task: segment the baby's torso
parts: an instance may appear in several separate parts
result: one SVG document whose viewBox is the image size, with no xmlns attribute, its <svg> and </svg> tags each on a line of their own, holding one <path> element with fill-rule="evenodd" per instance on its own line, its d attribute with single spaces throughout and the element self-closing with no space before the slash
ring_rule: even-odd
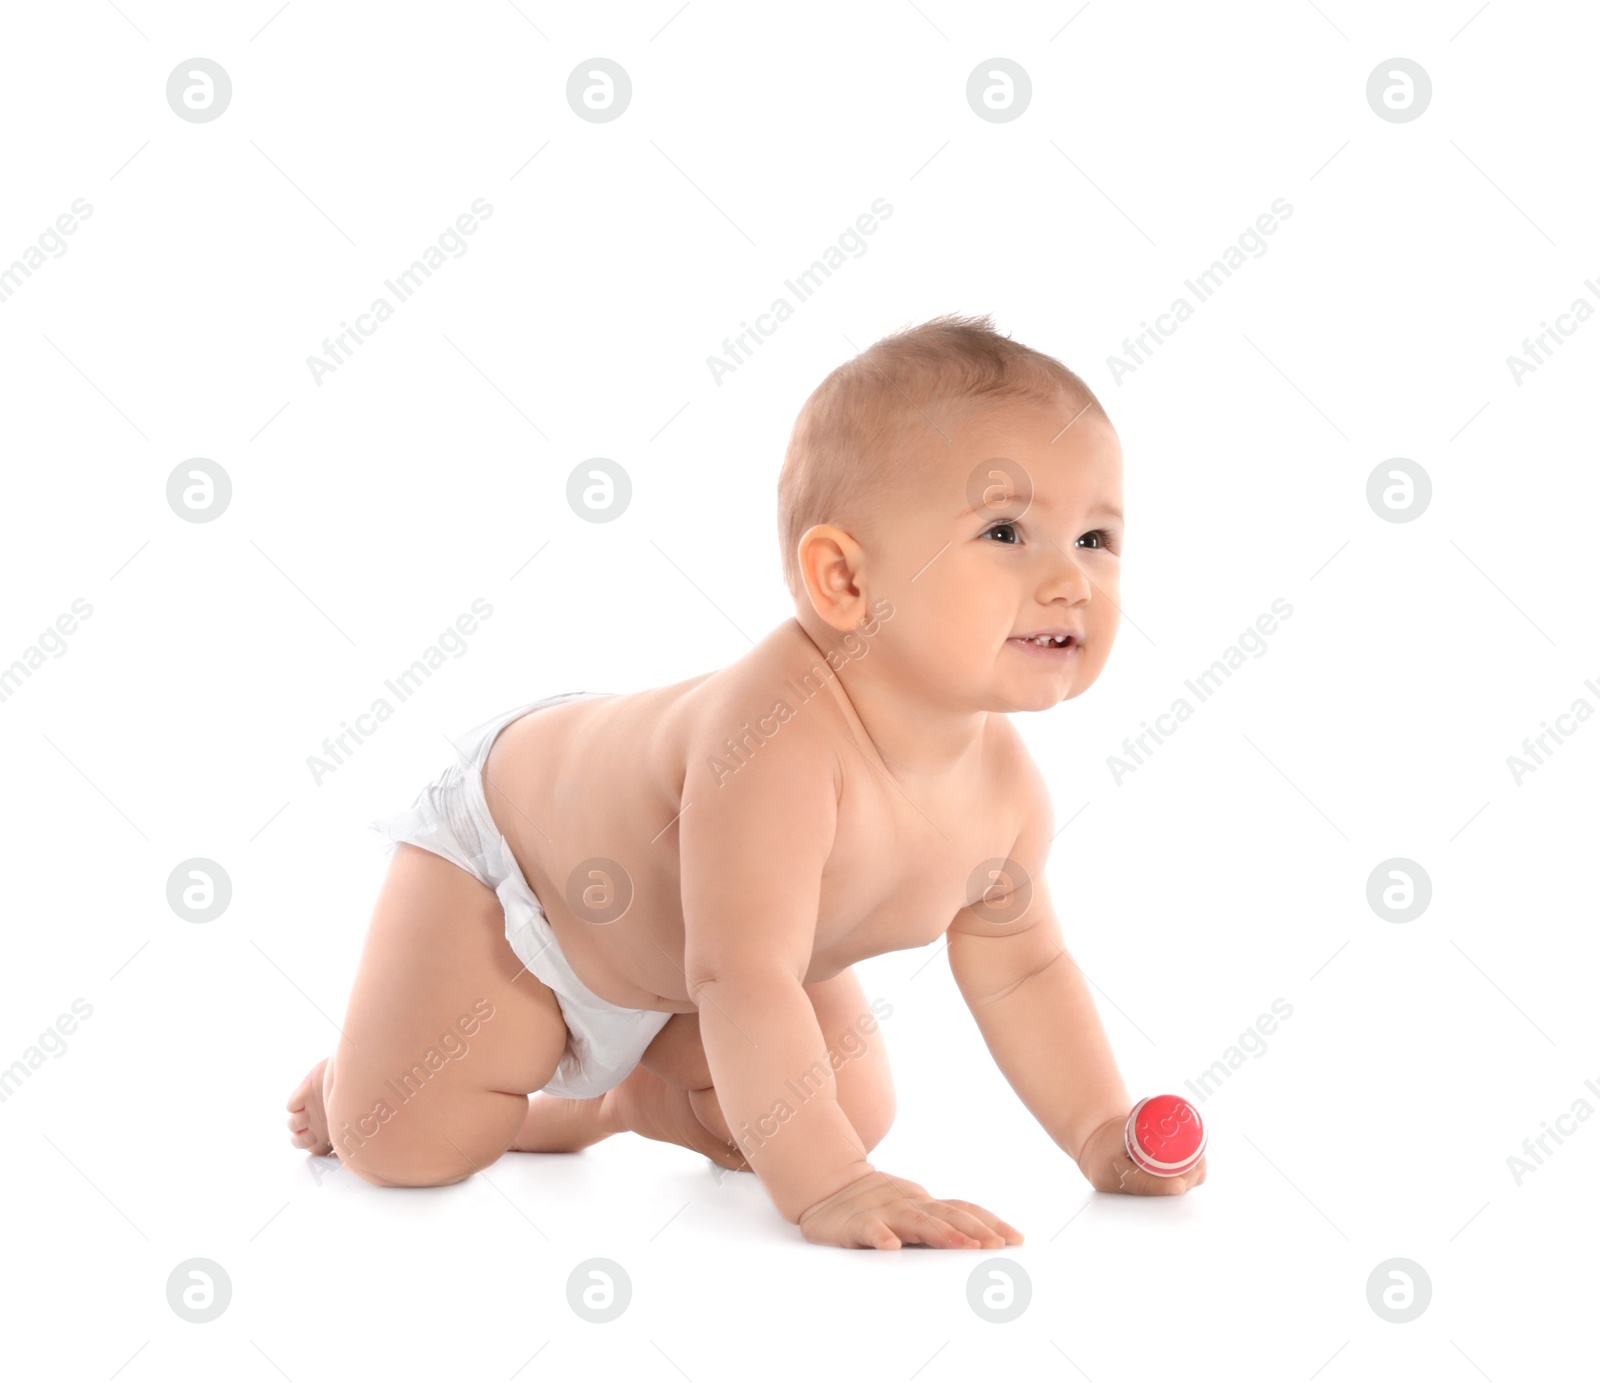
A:
<svg viewBox="0 0 1600 1383">
<path fill-rule="evenodd" d="M 484 789 L 489 810 L 550 921 L 558 943 L 577 975 L 599 997 L 625 1007 L 693 1013 L 682 967 L 684 948 L 677 828 L 686 778 L 713 780 L 709 765 L 687 762 L 690 746 L 705 743 L 704 725 L 738 726 L 771 708 L 751 704 L 751 686 L 772 686 L 810 666 L 817 654 L 796 622 L 789 622 L 731 668 L 649 691 L 566 702 L 523 716 L 500 733 L 487 758 Z M 834 751 L 841 775 L 836 841 L 823 871 L 814 948 L 805 983 L 819 983 L 865 957 L 936 941 L 958 911 L 983 893 L 973 874 L 982 862 L 1005 857 L 1017 835 L 1017 798 L 996 733 L 989 734 L 968 769 L 925 789 L 896 783 L 874 759 L 837 686 L 829 685 L 809 701 L 804 732 L 816 736 L 820 752 Z M 629 888 L 633 896 L 622 916 L 605 922 Z M 752 735 L 745 752 L 760 755 L 760 740 Z"/>
</svg>

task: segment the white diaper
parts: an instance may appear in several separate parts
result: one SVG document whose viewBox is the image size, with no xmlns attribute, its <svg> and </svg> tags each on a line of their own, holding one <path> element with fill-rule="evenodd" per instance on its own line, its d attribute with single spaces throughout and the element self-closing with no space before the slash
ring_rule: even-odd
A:
<svg viewBox="0 0 1600 1383">
<path fill-rule="evenodd" d="M 525 967 L 555 993 L 568 1028 L 568 1045 L 545 1092 L 567 1098 L 591 1098 L 619 1084 L 637 1065 L 645 1049 L 672 1015 L 666 1012 L 619 1007 L 596 996 L 578 978 L 561 951 L 541 905 L 529 887 L 509 847 L 489 813 L 481 775 L 495 736 L 508 724 L 531 711 L 579 698 L 608 696 L 614 693 L 573 692 L 545 698 L 495 717 L 458 739 L 456 761 L 421 791 L 409 811 L 371 822 L 371 828 L 390 839 L 389 854 L 402 840 L 447 858 L 494 890 L 504 907 L 506 940 Z"/>
</svg>

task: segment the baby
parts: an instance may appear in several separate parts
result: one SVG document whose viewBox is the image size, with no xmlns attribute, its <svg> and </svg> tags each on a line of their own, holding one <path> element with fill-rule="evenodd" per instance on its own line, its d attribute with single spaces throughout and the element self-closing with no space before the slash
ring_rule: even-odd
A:
<svg viewBox="0 0 1600 1383">
<path fill-rule="evenodd" d="M 386 1187 L 456 1183 L 509 1151 L 570 1152 L 627 1129 L 703 1153 L 720 1167 L 753 1171 L 783 1216 L 810 1242 L 850 1247 L 1002 1248 L 1023 1236 L 994 1213 L 968 1201 L 941 1198 L 868 1160 L 893 1119 L 894 1094 L 880 1034 L 852 965 L 864 958 L 945 940 L 953 976 L 999 1069 L 1044 1129 L 1099 1191 L 1173 1195 L 1205 1179 L 1203 1160 L 1187 1177 L 1155 1178 L 1128 1161 L 1121 1135 L 1131 1104 L 1084 978 L 1064 946 L 1045 877 L 1055 826 L 1048 789 L 1006 713 L 1047 710 L 1088 690 L 1106 663 L 1117 630 L 1123 532 L 1120 442 L 1094 394 L 1060 362 L 996 334 L 987 318 L 943 317 L 884 339 L 832 372 L 804 402 L 778 483 L 783 569 L 797 612 L 728 668 L 650 691 L 554 695 L 497 716 L 459 741 L 457 759 L 400 815 L 373 823 L 393 844 L 335 1054 L 313 1068 L 288 1101 L 293 1142 Z"/>
</svg>

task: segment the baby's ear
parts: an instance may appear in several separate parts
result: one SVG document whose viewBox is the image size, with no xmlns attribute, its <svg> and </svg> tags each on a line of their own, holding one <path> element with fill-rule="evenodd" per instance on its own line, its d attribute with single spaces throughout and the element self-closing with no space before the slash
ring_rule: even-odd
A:
<svg viewBox="0 0 1600 1383">
<path fill-rule="evenodd" d="M 857 580 L 865 555 L 859 543 L 844 530 L 835 525 L 814 525 L 802 535 L 797 546 L 797 561 L 806 596 L 817 615 L 832 627 L 842 632 L 854 629 L 866 614 L 865 599 Z"/>
</svg>

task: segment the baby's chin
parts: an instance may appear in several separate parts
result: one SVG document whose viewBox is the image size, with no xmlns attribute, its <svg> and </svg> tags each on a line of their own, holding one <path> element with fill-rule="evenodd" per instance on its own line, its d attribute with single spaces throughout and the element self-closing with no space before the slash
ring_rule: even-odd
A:
<svg viewBox="0 0 1600 1383">
<path fill-rule="evenodd" d="M 1031 687 L 1008 686 L 996 689 L 992 704 L 985 709 L 998 712 L 1038 712 L 1047 711 L 1080 694 L 1082 688 L 1071 686 L 1046 686 L 1042 681 L 1039 685 Z"/>
</svg>

